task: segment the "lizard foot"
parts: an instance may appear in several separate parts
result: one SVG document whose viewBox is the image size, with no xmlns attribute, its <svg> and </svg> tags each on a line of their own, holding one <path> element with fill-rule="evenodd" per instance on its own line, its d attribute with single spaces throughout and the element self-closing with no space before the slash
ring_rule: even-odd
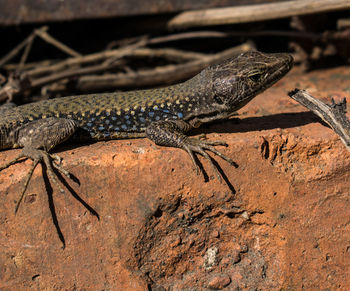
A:
<svg viewBox="0 0 350 291">
<path fill-rule="evenodd" d="M 25 179 L 25 182 L 23 186 L 20 198 L 16 205 L 15 212 L 16 214 L 23 198 L 28 185 L 34 171 L 39 162 L 44 163 L 47 169 L 47 173 L 50 180 L 52 182 L 57 186 L 61 193 L 65 193 L 63 189 L 60 185 L 57 180 L 57 175 L 53 169 L 54 168 L 67 177 L 71 179 L 70 173 L 66 170 L 60 165 L 62 159 L 57 155 L 53 154 L 49 154 L 48 152 L 41 150 L 33 148 L 28 148 L 24 147 L 21 153 L 17 157 L 6 164 L 4 166 L 0 167 L 0 171 L 7 168 L 12 165 L 16 163 L 23 158 L 28 158 L 34 161 Z"/>
<path fill-rule="evenodd" d="M 221 141 L 205 141 L 193 138 L 189 138 L 184 141 L 183 148 L 189 155 L 194 165 L 195 169 L 198 175 L 200 173 L 200 169 L 198 163 L 194 157 L 194 153 L 197 153 L 203 156 L 207 160 L 208 160 L 217 177 L 220 182 L 222 181 L 221 176 L 217 168 L 214 164 L 211 158 L 206 151 L 210 151 L 221 158 L 226 161 L 233 166 L 237 167 L 237 164 L 231 159 L 219 151 L 214 147 L 219 145 L 224 146 L 228 146 L 225 142 Z"/>
</svg>

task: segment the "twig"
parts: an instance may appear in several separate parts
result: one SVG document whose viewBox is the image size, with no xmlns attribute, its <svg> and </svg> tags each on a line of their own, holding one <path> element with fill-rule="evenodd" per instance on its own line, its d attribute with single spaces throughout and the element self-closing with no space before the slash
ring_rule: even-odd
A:
<svg viewBox="0 0 350 291">
<path fill-rule="evenodd" d="M 200 31 L 198 32 L 192 32 L 182 33 L 148 39 L 144 37 L 138 38 L 138 42 L 135 43 L 119 49 L 109 50 L 93 54 L 71 58 L 55 64 L 54 65 L 44 66 L 44 64 L 34 66 L 34 69 L 27 72 L 27 75 L 32 78 L 41 75 L 59 71 L 65 69 L 70 66 L 88 64 L 86 63 L 99 62 L 104 59 L 113 58 L 117 59 L 128 55 L 147 54 L 146 48 L 143 48 L 135 52 L 134 51 L 147 44 L 159 44 L 164 42 L 195 38 L 204 37 L 228 37 L 227 33 L 212 31 Z M 176 50 L 164 49 L 164 52 L 158 51 L 160 52 L 153 51 L 151 52 L 156 54 L 160 57 L 181 61 L 193 58 L 202 57 L 198 52 L 195 57 L 195 53 L 190 53 L 179 50 L 177 54 Z M 10 70 L 15 65 L 12 65 L 7 68 Z M 26 64 L 27 68 L 30 67 L 30 64 Z M 165 54 L 162 57 L 161 54 Z"/>
<path fill-rule="evenodd" d="M 350 18 L 345 18 L 341 19 L 338 19 L 337 22 L 337 29 L 339 30 L 346 29 L 350 28 Z"/>
<path fill-rule="evenodd" d="M 124 48 L 118 49 L 109 51 L 105 51 L 80 57 L 75 58 L 71 58 L 53 65 L 49 66 L 35 68 L 27 72 L 27 75 L 32 78 L 41 75 L 46 75 L 53 72 L 58 72 L 65 69 L 79 65 L 84 65 L 95 62 L 100 62 L 105 59 L 114 58 L 113 60 L 116 61 L 116 60 L 126 56 L 148 57 L 153 56 L 166 58 L 172 60 L 183 61 L 187 61 L 191 59 L 201 58 L 203 54 L 172 49 L 157 49 L 137 48 L 132 50 Z"/>
<path fill-rule="evenodd" d="M 317 115 L 335 131 L 335 133 L 339 135 L 341 140 L 350 152 L 350 124 L 349 120 L 346 115 L 346 101 L 345 97 L 340 103 L 336 103 L 332 97 L 332 102 L 330 105 L 322 102 L 310 95 L 304 90 L 296 89 L 288 93 L 290 97 L 309 109 Z"/>
<path fill-rule="evenodd" d="M 40 29 L 36 29 L 38 30 L 34 30 L 35 35 L 39 36 L 41 38 L 48 43 L 56 47 L 69 55 L 74 56 L 72 57 L 77 57 L 81 56 L 81 54 L 75 51 L 51 36 L 47 32 Z"/>
<path fill-rule="evenodd" d="M 24 40 L 19 44 L 0 60 L 0 68 L 14 57 L 24 48 L 25 49 L 18 66 L 16 69 L 23 69 L 23 67 L 27 58 L 33 43 L 34 39 L 38 36 L 47 42 L 70 55 L 74 57 L 79 57 L 82 55 L 75 51 L 64 44 L 60 42 L 51 36 L 47 33 L 48 27 L 44 25 L 42 28 L 36 29 Z"/>
<path fill-rule="evenodd" d="M 46 66 L 52 65 L 54 62 L 57 62 L 57 60 L 51 60 L 47 59 L 42 61 L 38 61 L 27 63 L 25 63 L 22 68 L 22 70 L 27 70 L 25 71 L 31 70 L 37 67 Z M 5 64 L 3 67 L 5 71 L 13 71 L 17 69 L 18 65 L 18 63 L 8 63 L 10 64 Z"/>
<path fill-rule="evenodd" d="M 30 62 L 31 63 L 25 63 L 22 68 L 22 71 L 27 71 L 32 70 L 35 68 L 40 67 L 44 66 L 43 67 L 49 66 L 56 62 L 57 62 L 57 60 L 53 60 L 47 59 L 46 60 Z M 18 63 L 10 63 L 3 66 L 4 70 L 10 72 L 10 71 L 14 71 L 17 69 L 18 65 Z"/>
<path fill-rule="evenodd" d="M 172 29 L 182 29 L 192 27 L 215 25 L 230 24 L 252 22 L 289 17 L 297 15 L 302 15 L 315 13 L 345 9 L 350 9 L 350 0 L 309 0 L 305 1 L 295 0 L 283 2 L 263 4 L 210 9 L 184 12 L 176 16 L 168 22 L 168 27 Z"/>
<path fill-rule="evenodd" d="M 24 51 L 21 57 L 20 62 L 17 68 L 18 71 L 20 71 L 22 70 L 25 63 L 28 57 L 30 50 L 31 50 L 34 39 L 34 36 L 26 45 L 24 49 Z"/>
<path fill-rule="evenodd" d="M 173 34 L 165 36 L 157 37 L 153 38 L 148 41 L 148 44 L 158 44 L 166 42 L 176 41 L 188 39 L 203 38 L 224 38 L 229 36 L 229 34 L 224 32 L 216 31 L 192 31 L 194 32 L 189 32 Z"/>
<path fill-rule="evenodd" d="M 168 42 L 178 41 L 182 40 L 200 38 L 220 38 L 227 37 L 227 33 L 218 31 L 191 31 L 193 32 L 188 32 L 172 34 L 158 37 L 150 38 L 146 35 L 139 37 L 130 38 L 122 39 L 115 41 L 108 45 L 109 50 L 110 49 L 116 46 L 122 46 L 129 45 L 137 41 L 143 40 L 146 43 L 143 45 L 158 44 Z"/>
<path fill-rule="evenodd" d="M 104 64 L 100 65 L 90 66 L 90 67 L 74 69 L 68 70 L 55 74 L 48 76 L 43 77 L 32 81 L 30 87 L 32 89 L 43 86 L 47 84 L 55 82 L 66 78 L 75 77 L 83 75 L 102 72 L 120 66 L 121 62 L 114 62 L 113 64 L 104 65 Z"/>
<path fill-rule="evenodd" d="M 124 55 L 126 56 L 139 57 L 144 57 L 142 58 L 149 57 L 162 58 L 166 59 L 170 61 L 182 62 L 196 59 L 200 59 L 206 56 L 206 54 L 194 52 L 185 51 L 176 49 L 168 48 L 155 49 L 145 48 L 139 48 L 134 50 L 128 54 Z"/>
<path fill-rule="evenodd" d="M 33 32 L 25 39 L 20 43 L 6 55 L 0 60 L 0 68 L 14 57 L 29 43 L 33 41 L 36 36 L 37 35 Z M 46 26 L 44 26 L 37 30 L 40 31 L 45 31 L 49 28 Z"/>
<path fill-rule="evenodd" d="M 152 86 L 162 84 L 168 84 L 183 80 L 192 76 L 207 66 L 214 63 L 236 55 L 246 51 L 252 50 L 254 48 L 249 44 L 248 43 L 229 49 L 217 54 L 204 56 L 200 59 L 194 60 L 184 64 L 174 65 L 169 65 L 150 70 L 141 70 L 137 72 L 98 75 L 94 76 L 84 76 L 80 77 L 77 83 L 77 89 L 84 91 L 96 90 L 96 89 L 137 87 Z"/>
<path fill-rule="evenodd" d="M 123 49 L 118 50 L 106 51 L 105 51 L 84 56 L 72 58 L 67 59 L 58 63 L 48 66 L 35 68 L 27 72 L 28 76 L 32 77 L 33 78 L 39 75 L 43 75 L 48 74 L 53 72 L 57 72 L 67 68 L 68 67 L 75 67 L 73 66 L 88 64 L 86 63 L 98 62 L 102 60 L 116 55 L 121 56 L 125 55 L 125 53 Z"/>
<path fill-rule="evenodd" d="M 70 69 L 54 74 L 46 76 L 33 80 L 29 80 L 27 75 L 22 75 L 25 82 L 21 82 L 20 78 L 9 78 L 8 82 L 0 89 L 0 102 L 7 100 L 12 100 L 13 96 L 17 94 L 23 93 L 25 90 L 38 88 L 39 87 L 71 77 L 75 77 L 86 74 L 98 73 L 104 71 L 120 66 L 120 62 L 114 62 L 113 64 L 103 65 L 105 64 L 86 67 L 87 68 Z"/>
<path fill-rule="evenodd" d="M 0 85 L 1 85 L 6 82 L 6 78 L 2 75 L 0 73 Z"/>
</svg>

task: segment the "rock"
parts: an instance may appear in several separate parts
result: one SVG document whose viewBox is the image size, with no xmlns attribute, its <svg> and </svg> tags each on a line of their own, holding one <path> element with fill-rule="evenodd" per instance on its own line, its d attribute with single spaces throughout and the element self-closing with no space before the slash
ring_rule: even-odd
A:
<svg viewBox="0 0 350 291">
<path fill-rule="evenodd" d="M 48 189 L 53 198 L 58 224 L 66 243 L 64 250 L 53 223 L 40 165 L 35 170 L 25 198 L 16 216 L 14 209 L 31 162 L 18 163 L 0 172 L 0 243 L 0 289 L 41 289 L 148 290 L 153 287 L 177 290 L 195 288 L 202 289 L 231 279 L 230 288 L 273 290 L 327 290 L 350 290 L 349 224 L 350 154 L 333 131 L 319 122 L 318 118 L 288 97 L 286 92 L 296 87 L 309 89 L 315 97 L 329 100 L 330 96 L 349 97 L 349 80 L 338 78 L 339 74 L 350 76 L 350 68 L 337 68 L 300 75 L 293 72 L 242 109 L 239 123 L 231 120 L 211 125 L 203 129 L 209 140 L 225 140 L 229 147 L 217 147 L 238 164 L 239 168 L 233 168 L 218 157 L 214 157 L 226 175 L 230 184 L 221 183 L 215 179 L 206 182 L 193 171 L 191 162 L 186 153 L 179 149 L 160 147 L 145 139 L 102 142 L 74 147 L 65 145 L 57 148 L 66 168 L 80 180 L 80 186 L 68 180 L 65 194 L 61 194 L 55 185 Z M 203 265 L 206 251 L 216 246 L 214 264 L 206 271 Z M 0 166 L 17 155 L 19 150 L 0 151 Z M 100 220 L 95 217 L 73 195 L 77 195 L 98 212 Z M 207 161 L 199 157 L 208 175 L 215 176 Z"/>
<path fill-rule="evenodd" d="M 213 277 L 208 284 L 209 289 L 220 290 L 222 289 L 231 283 L 231 280 L 229 276 L 225 274 L 220 274 L 218 275 L 214 275 Z"/>
</svg>

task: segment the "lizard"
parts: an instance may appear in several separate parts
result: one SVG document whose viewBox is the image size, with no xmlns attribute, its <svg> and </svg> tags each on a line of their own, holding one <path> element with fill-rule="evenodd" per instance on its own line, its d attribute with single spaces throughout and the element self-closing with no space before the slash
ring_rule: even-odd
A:
<svg viewBox="0 0 350 291">
<path fill-rule="evenodd" d="M 64 97 L 40 101 L 6 109 L 0 117 L 0 150 L 15 148 L 23 148 L 17 157 L 0 167 L 0 171 L 22 160 L 31 159 L 33 163 L 26 177 L 15 211 L 16 213 L 23 198 L 34 170 L 39 163 L 46 164 L 46 172 L 51 182 L 57 186 L 60 192 L 64 192 L 57 179 L 57 171 L 71 179 L 70 173 L 61 166 L 61 158 L 57 155 L 49 152 L 54 148 L 67 140 L 74 142 L 147 137 L 158 145 L 180 148 L 187 152 L 198 174 L 199 168 L 195 155 L 200 154 L 208 161 L 220 180 L 219 172 L 207 152 L 211 152 L 231 164 L 235 165 L 232 159 L 217 150 L 216 146 L 228 146 L 224 141 L 207 141 L 190 137 L 186 134 L 192 129 L 197 128 L 203 124 L 228 118 L 259 94 L 282 78 L 293 67 L 293 57 L 287 53 L 266 53 L 251 51 L 209 66 L 192 78 L 181 83 L 162 88 L 110 93 L 92 94 Z"/>
</svg>

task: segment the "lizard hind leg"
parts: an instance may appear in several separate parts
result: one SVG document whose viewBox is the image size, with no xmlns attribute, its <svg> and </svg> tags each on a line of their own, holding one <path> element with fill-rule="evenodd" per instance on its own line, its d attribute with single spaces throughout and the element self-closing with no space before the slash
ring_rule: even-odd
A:
<svg viewBox="0 0 350 291">
<path fill-rule="evenodd" d="M 57 155 L 48 153 L 48 151 L 69 138 L 74 133 L 78 126 L 74 120 L 62 118 L 48 118 L 30 122 L 17 129 L 14 135 L 16 138 L 16 144 L 23 148 L 21 153 L 17 157 L 0 168 L 0 171 L 8 167 L 17 162 L 22 158 L 28 158 L 34 161 L 26 177 L 22 190 L 20 198 L 16 206 L 15 212 L 17 212 L 35 168 L 39 162 L 45 164 L 47 173 L 50 181 L 56 185 L 62 194 L 64 191 L 58 182 L 54 168 L 67 177 L 71 179 L 69 172 L 60 166 L 61 158 Z"/>
</svg>

